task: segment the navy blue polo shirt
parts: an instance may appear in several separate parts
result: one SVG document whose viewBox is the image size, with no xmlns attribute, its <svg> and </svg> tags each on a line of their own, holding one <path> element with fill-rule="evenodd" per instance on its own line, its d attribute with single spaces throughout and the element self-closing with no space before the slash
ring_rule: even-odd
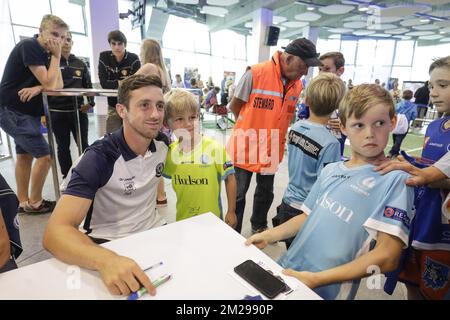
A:
<svg viewBox="0 0 450 320">
<path fill-rule="evenodd" d="M 17 198 L 15 194 L 3 177 L 0 174 L 0 206 L 4 222 L 7 229 L 8 235 L 10 240 L 11 248 L 11 254 L 16 260 L 22 252 L 22 249 L 19 231 L 19 222 L 17 212 L 18 207 L 19 203 Z"/>
<path fill-rule="evenodd" d="M 40 85 L 39 81 L 30 70 L 29 66 L 44 66 L 48 69 L 51 56 L 39 43 L 36 37 L 21 40 L 14 48 L 11 52 L 9 57 L 6 63 L 2 79 L 0 85 L 0 106 L 7 107 L 21 113 L 33 116 L 40 116 L 44 114 L 43 108 L 42 95 L 40 94 L 34 97 L 29 102 L 21 102 L 18 93 L 21 89 Z"/>
<path fill-rule="evenodd" d="M 105 135 L 103 139 L 98 140 L 88 148 L 71 171 L 68 184 L 63 194 L 89 199 L 93 201 L 89 211 L 81 227 L 89 236 L 99 239 L 113 240 L 165 224 L 165 222 L 159 215 L 156 209 L 156 189 L 163 170 L 168 147 L 167 138 L 161 132 L 158 137 L 152 140 L 145 155 L 136 155 L 126 144 L 122 128 L 112 133 Z"/>
</svg>

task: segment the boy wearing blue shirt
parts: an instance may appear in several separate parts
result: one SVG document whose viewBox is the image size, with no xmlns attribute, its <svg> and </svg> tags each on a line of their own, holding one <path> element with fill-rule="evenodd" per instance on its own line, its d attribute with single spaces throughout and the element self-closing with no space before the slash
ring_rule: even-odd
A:
<svg viewBox="0 0 450 320">
<path fill-rule="evenodd" d="M 396 114 L 403 114 L 408 122 L 408 126 L 405 133 L 401 134 L 393 134 L 392 136 L 394 144 L 388 154 L 388 157 L 394 157 L 398 156 L 401 146 L 402 142 L 406 136 L 409 130 L 409 124 L 417 118 L 417 106 L 411 100 L 413 96 L 413 92 L 410 90 L 404 90 L 403 93 L 403 100 L 397 104 L 396 109 Z"/>
<path fill-rule="evenodd" d="M 313 79 L 306 89 L 306 102 L 310 109 L 310 117 L 304 120 L 300 120 L 293 125 L 288 138 L 288 159 L 289 183 L 283 197 L 282 202 L 277 208 L 277 215 L 273 220 L 273 225 L 276 226 L 285 222 L 295 216 L 302 213 L 301 207 L 321 171 L 326 165 L 340 160 L 340 143 L 330 131 L 326 127 L 331 113 L 337 108 L 345 92 L 345 86 L 342 80 L 332 73 L 323 73 Z M 294 238 L 284 240 L 288 249 Z"/>
<path fill-rule="evenodd" d="M 278 261 L 285 269 L 284 274 L 295 277 L 326 299 L 354 299 L 361 278 L 369 275 L 373 270 L 384 273 L 396 269 L 403 248 L 407 246 L 410 222 L 413 217 L 413 206 L 414 190 L 404 184 L 407 174 L 398 170 L 383 176 L 373 170 L 373 163 L 383 158 L 389 134 L 395 125 L 395 111 L 392 99 L 386 90 L 376 84 L 362 84 L 347 92 L 340 104 L 339 111 L 342 131 L 349 137 L 353 155 L 350 160 L 326 165 L 301 208 L 304 213 L 273 229 L 254 235 L 247 240 L 246 244 L 254 244 L 262 249 L 269 243 L 297 235 L 288 251 Z"/>
<path fill-rule="evenodd" d="M 409 255 L 400 277 L 407 285 L 408 293 L 408 298 L 413 299 L 421 298 L 438 300 L 447 299 L 450 293 L 450 226 L 449 221 L 442 212 L 443 202 L 450 188 L 450 179 L 429 184 L 418 189 L 416 203 L 416 215 L 411 233 L 412 243 Z M 425 134 L 424 145 L 420 162 L 420 166 L 430 166 L 446 155 L 450 148 L 450 56 L 435 60 L 429 67 L 430 79 L 429 83 L 431 100 L 437 111 L 447 115 L 430 123 Z"/>
</svg>

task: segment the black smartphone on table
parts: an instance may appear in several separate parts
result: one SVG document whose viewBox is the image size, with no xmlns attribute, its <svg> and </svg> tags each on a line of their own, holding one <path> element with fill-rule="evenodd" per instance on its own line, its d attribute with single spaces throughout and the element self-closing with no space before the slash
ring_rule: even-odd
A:
<svg viewBox="0 0 450 320">
<path fill-rule="evenodd" d="M 234 271 L 246 281 L 263 294 L 270 299 L 274 298 L 280 293 L 286 290 L 286 284 L 268 271 L 263 268 L 252 260 L 246 260 L 246 261 L 235 267 Z"/>
</svg>

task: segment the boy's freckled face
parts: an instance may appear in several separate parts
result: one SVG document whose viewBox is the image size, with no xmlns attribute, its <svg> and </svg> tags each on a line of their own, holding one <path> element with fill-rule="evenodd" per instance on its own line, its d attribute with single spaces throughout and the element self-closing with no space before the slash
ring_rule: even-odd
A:
<svg viewBox="0 0 450 320">
<path fill-rule="evenodd" d="M 353 115 L 347 119 L 345 127 L 343 131 L 349 138 L 353 153 L 361 156 L 365 158 L 374 158 L 384 154 L 384 150 L 387 144 L 390 132 L 394 128 L 395 121 L 390 119 L 389 112 L 389 106 L 384 104 L 378 104 L 369 108 L 360 119 L 356 119 Z"/>
<path fill-rule="evenodd" d="M 430 97 L 432 102 L 437 109 L 438 112 L 450 112 L 450 68 L 446 67 L 442 67 L 436 68 L 430 73 Z"/>
</svg>

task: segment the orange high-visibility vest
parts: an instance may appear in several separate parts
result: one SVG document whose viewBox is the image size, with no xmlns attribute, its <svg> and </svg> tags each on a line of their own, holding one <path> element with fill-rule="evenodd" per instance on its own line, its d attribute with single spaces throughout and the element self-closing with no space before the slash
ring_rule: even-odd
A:
<svg viewBox="0 0 450 320">
<path fill-rule="evenodd" d="M 275 173 L 283 157 L 287 130 L 296 110 L 296 104 L 302 89 L 301 79 L 289 82 L 285 88 L 281 77 L 280 60 L 281 51 L 274 54 L 271 60 L 255 65 L 251 67 L 253 81 L 252 90 L 248 101 L 241 109 L 227 147 L 228 152 L 235 166 L 249 171 L 261 173 Z"/>
</svg>

